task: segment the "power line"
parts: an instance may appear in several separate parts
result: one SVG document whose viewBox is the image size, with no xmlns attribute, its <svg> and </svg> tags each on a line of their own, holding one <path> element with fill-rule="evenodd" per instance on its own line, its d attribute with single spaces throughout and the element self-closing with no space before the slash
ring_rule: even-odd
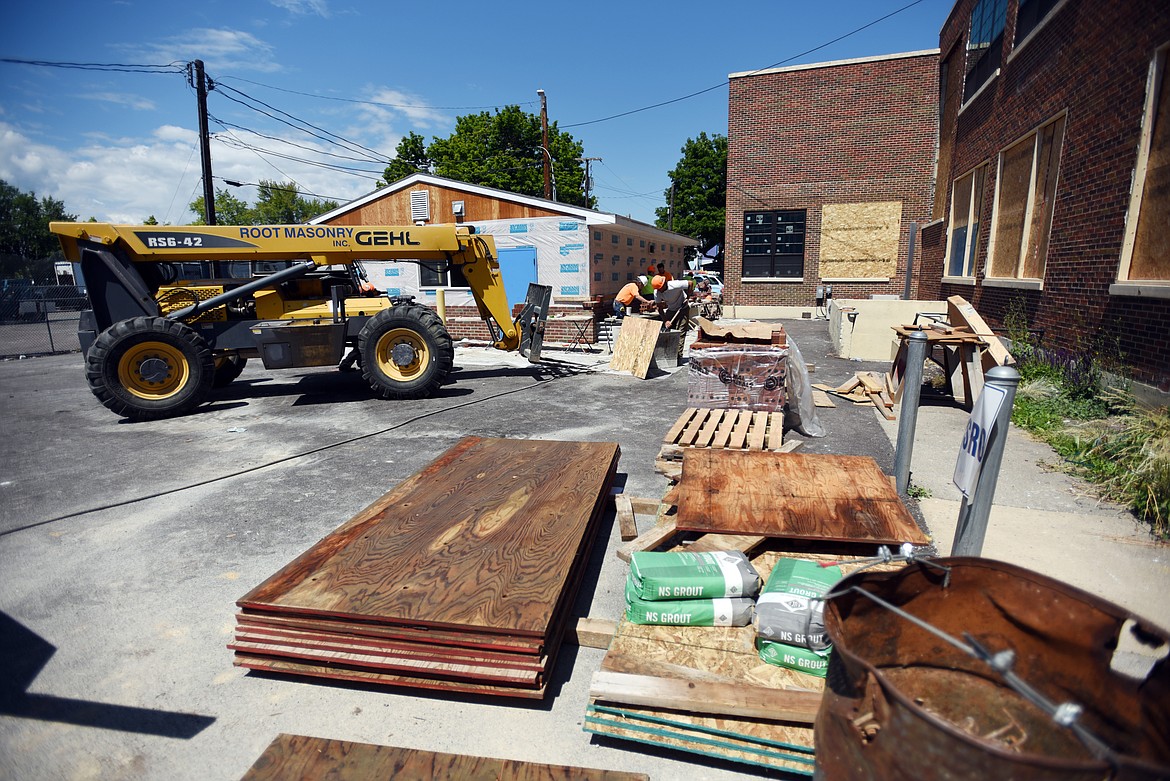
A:
<svg viewBox="0 0 1170 781">
<path fill-rule="evenodd" d="M 167 64 L 136 64 L 114 63 L 85 63 L 22 59 L 14 58 L 0 58 L 0 62 L 41 67 L 109 72 L 154 73 L 168 74 L 175 73 L 183 73 L 185 69 L 185 63 L 174 62 Z"/>
<path fill-rule="evenodd" d="M 351 103 L 386 108 L 442 111 L 500 109 L 501 105 L 471 106 L 434 106 L 414 104 L 393 104 L 378 101 L 323 95 L 274 86 L 238 77 L 227 76 L 222 78 L 226 80 L 246 83 L 273 90 L 317 99 Z M 528 102 L 508 103 L 503 105 L 531 106 L 536 105 L 537 101 L 526 101 Z"/>
<path fill-rule="evenodd" d="M 896 10 L 820 45 L 772 64 L 750 72 L 744 75 L 753 75 L 772 68 L 788 63 L 841 41 L 896 15 L 924 1 L 925 0 L 914 0 L 908 4 Z M 681 102 L 729 85 L 731 80 L 724 80 L 719 84 L 679 97 L 597 119 L 564 125 L 565 129 L 596 124 Z"/>
<path fill-rule="evenodd" d="M 294 142 L 290 140 L 266 134 L 252 128 L 225 121 L 209 113 L 209 118 L 225 129 L 233 129 L 248 133 L 257 137 L 291 146 L 300 149 L 329 157 L 357 162 L 372 162 L 367 158 L 339 154 L 310 146 Z"/>
</svg>

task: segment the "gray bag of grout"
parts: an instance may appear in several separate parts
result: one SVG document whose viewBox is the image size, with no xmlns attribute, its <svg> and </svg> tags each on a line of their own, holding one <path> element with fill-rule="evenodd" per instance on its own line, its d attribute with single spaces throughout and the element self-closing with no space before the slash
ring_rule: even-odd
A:
<svg viewBox="0 0 1170 781">
<path fill-rule="evenodd" d="M 823 614 L 824 603 L 821 598 L 843 576 L 840 568 L 835 566 L 821 567 L 816 562 L 800 559 L 783 558 L 777 563 L 758 598 L 754 621 L 759 639 L 799 647 L 819 652 L 832 648 L 825 634 Z"/>
</svg>

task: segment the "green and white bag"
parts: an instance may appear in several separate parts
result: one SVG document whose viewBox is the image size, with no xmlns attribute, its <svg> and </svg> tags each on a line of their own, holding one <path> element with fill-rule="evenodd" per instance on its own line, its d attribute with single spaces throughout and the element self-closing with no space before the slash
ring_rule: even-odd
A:
<svg viewBox="0 0 1170 781">
<path fill-rule="evenodd" d="M 823 567 L 809 560 L 783 558 L 775 566 L 757 601 L 755 624 L 759 640 L 818 651 L 825 651 L 831 647 L 825 634 L 823 615 L 824 604 L 821 598 L 842 576 L 840 568 L 835 566 Z"/>
<path fill-rule="evenodd" d="M 831 647 L 821 651 L 813 651 L 808 649 L 765 640 L 757 637 L 757 648 L 761 659 L 768 663 L 821 677 L 826 676 Z"/>
<path fill-rule="evenodd" d="M 721 598 L 671 601 L 646 601 L 635 599 L 627 601 L 626 617 L 631 623 L 640 624 L 684 626 L 746 626 L 751 623 L 754 604 L 750 598 Z"/>
<path fill-rule="evenodd" d="M 739 551 L 720 551 L 716 552 L 636 552 L 632 555 L 627 585 L 627 593 L 640 600 L 651 601 L 689 599 L 743 598 L 755 596 L 759 591 L 760 577 L 745 555 Z"/>
</svg>

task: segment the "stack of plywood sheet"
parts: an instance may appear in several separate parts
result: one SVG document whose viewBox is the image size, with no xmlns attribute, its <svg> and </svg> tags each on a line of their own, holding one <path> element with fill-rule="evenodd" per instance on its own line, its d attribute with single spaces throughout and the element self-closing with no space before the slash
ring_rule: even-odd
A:
<svg viewBox="0 0 1170 781">
<path fill-rule="evenodd" d="M 234 640 L 235 664 L 253 669 L 361 682 L 532 698 L 542 697 L 617 465 L 619 450 L 617 444 L 466 438 L 240 599 Z"/>
</svg>

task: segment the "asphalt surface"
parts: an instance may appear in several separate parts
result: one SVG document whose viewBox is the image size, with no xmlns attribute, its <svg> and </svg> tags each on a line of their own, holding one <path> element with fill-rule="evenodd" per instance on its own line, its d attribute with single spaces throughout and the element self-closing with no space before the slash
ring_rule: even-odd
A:
<svg viewBox="0 0 1170 781">
<path fill-rule="evenodd" d="M 608 355 L 547 351 L 545 366 L 481 349 L 459 349 L 451 382 L 434 398 L 406 403 L 375 400 L 359 376 L 328 369 L 267 372 L 252 361 L 239 380 L 188 417 L 144 423 L 126 423 L 101 407 L 86 388 L 79 354 L 0 362 L 0 628 L 4 685 L 0 693 L 0 779 L 239 778 L 279 732 L 415 748 L 648 773 L 653 779 L 725 779 L 757 776 L 768 772 L 625 742 L 595 739 L 581 730 L 589 683 L 605 652 L 564 645 L 546 699 L 539 703 L 369 688 L 264 676 L 233 667 L 229 643 L 236 599 L 466 435 L 619 442 L 618 482 L 633 496 L 658 497 L 668 484 L 652 467 L 664 433 L 686 406 L 686 368 L 640 380 L 604 370 Z M 819 415 L 828 436 L 802 439 L 801 452 L 871 455 L 888 474 L 893 468 L 892 440 L 872 409 L 841 404 Z M 608 512 L 576 605 L 576 615 L 616 620 L 622 613 L 626 565 L 612 554 L 620 539 Z M 814 371 L 810 379 L 836 385 L 858 370 L 888 367 L 833 358 L 824 321 L 785 321 L 785 327 Z M 958 445 L 942 444 L 952 461 Z M 917 449 L 915 459 L 939 458 Z"/>
</svg>

